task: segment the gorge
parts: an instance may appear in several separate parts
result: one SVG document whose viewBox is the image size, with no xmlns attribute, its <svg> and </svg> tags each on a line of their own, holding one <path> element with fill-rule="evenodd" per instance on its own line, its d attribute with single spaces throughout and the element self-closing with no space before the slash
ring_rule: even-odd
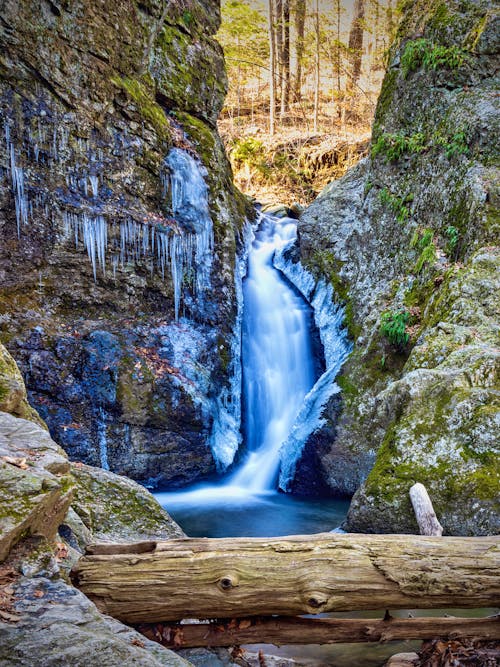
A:
<svg viewBox="0 0 500 667">
<path fill-rule="evenodd" d="M 419 533 L 407 491 L 416 481 L 425 484 L 447 535 L 494 535 L 499 533 L 498 288 L 498 3 L 426 0 L 403 3 L 400 25 L 391 49 L 375 116 L 369 156 L 325 188 L 297 219 L 257 212 L 253 202 L 236 190 L 216 122 L 224 100 L 226 80 L 222 50 L 214 38 L 221 19 L 217 0 L 94 2 L 1 2 L 0 109 L 0 665 L 27 665 L 82 665 L 93 652 L 110 665 L 186 665 L 199 663 L 166 650 L 102 614 L 67 581 L 67 573 L 91 541 L 135 541 L 205 533 L 208 520 L 214 520 L 214 535 L 225 535 L 232 519 L 243 535 L 323 531 L 342 526 L 351 533 Z M 180 529 L 143 486 L 149 488 L 182 525 Z"/>
</svg>

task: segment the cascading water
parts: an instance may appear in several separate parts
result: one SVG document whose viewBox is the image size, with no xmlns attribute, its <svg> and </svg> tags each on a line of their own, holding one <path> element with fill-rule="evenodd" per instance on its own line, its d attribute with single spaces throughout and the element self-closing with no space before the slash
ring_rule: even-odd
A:
<svg viewBox="0 0 500 667">
<path fill-rule="evenodd" d="M 236 469 L 212 484 L 206 483 L 178 492 L 155 493 L 157 498 L 190 535 L 226 536 L 231 535 L 280 535 L 301 532 L 319 532 L 334 528 L 344 518 L 348 502 L 335 500 L 305 500 L 278 493 L 278 478 L 286 472 L 294 470 L 308 436 L 321 425 L 321 408 L 336 389 L 334 378 L 348 350 L 345 334 L 341 326 L 341 310 L 332 330 L 332 338 L 339 339 L 336 370 L 327 362 L 327 370 L 320 378 L 316 378 L 312 335 L 312 311 L 306 300 L 284 275 L 274 264 L 275 259 L 296 237 L 296 221 L 263 215 L 248 254 L 247 273 L 243 283 L 242 360 L 243 373 L 242 392 L 244 456 Z"/>
<path fill-rule="evenodd" d="M 243 408 L 245 417 L 244 438 L 249 452 L 242 466 L 228 481 L 231 485 L 244 488 L 254 493 L 275 489 L 280 467 L 280 447 L 287 437 L 306 395 L 315 382 L 309 308 L 302 297 L 296 293 L 273 266 L 274 252 L 295 238 L 296 225 L 291 219 L 282 221 L 265 216 L 255 237 L 248 260 L 248 271 L 243 287 L 244 304 L 242 349 L 243 371 Z"/>
</svg>

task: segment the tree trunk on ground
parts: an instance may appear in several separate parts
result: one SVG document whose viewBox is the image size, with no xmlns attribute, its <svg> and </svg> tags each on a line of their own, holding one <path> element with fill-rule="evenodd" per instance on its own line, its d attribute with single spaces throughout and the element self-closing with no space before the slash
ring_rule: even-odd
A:
<svg viewBox="0 0 500 667">
<path fill-rule="evenodd" d="M 304 55 L 304 36 L 306 12 L 306 5 L 305 0 L 295 0 L 294 7 L 295 41 L 295 71 L 293 77 L 293 89 L 294 87 L 293 97 L 295 102 L 299 102 L 301 99 L 302 77 L 302 63 Z"/>
<path fill-rule="evenodd" d="M 158 641 L 168 647 L 184 648 L 207 647 L 225 647 L 244 644 L 269 643 L 278 645 L 295 644 L 326 644 L 428 639 L 439 637 L 445 639 L 475 638 L 480 637 L 485 640 L 500 640 L 500 616 L 486 618 L 439 618 L 433 617 L 404 619 L 392 617 L 381 619 L 318 619 L 286 617 L 234 619 L 212 623 L 165 625 L 167 624 L 145 624 L 137 626 L 138 630 L 150 639 Z"/>
<path fill-rule="evenodd" d="M 273 538 L 179 539 L 166 542 L 117 545 L 96 545 L 78 562 L 73 571 L 73 581 L 102 611 L 128 623 L 154 622 L 187 618 L 228 618 L 255 615 L 289 615 L 384 608 L 425 608 L 497 606 L 500 601 L 500 537 L 428 537 L 412 535 L 327 534 Z"/>
<path fill-rule="evenodd" d="M 415 483 L 410 489 L 409 493 L 412 504 L 421 535 L 437 536 L 441 536 L 443 532 L 443 528 L 437 518 L 432 503 L 425 487 L 420 483 Z"/>
</svg>

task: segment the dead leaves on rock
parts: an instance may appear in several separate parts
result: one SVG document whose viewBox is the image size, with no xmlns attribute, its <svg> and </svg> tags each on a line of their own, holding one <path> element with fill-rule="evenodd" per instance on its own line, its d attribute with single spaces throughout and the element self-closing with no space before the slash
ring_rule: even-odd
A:
<svg viewBox="0 0 500 667">
<path fill-rule="evenodd" d="M 431 641 L 425 642 L 419 654 L 419 659 L 418 666 L 423 667 L 496 667 L 500 664 L 500 642 L 479 642 L 463 640 L 461 641 L 447 641 L 438 639 Z"/>
<path fill-rule="evenodd" d="M 18 622 L 21 617 L 13 611 L 13 607 L 15 599 L 14 594 L 15 592 L 13 583 L 16 581 L 19 575 L 11 566 L 4 565 L 0 567 L 0 621 L 12 623 Z"/>
<path fill-rule="evenodd" d="M 56 547 L 55 558 L 57 562 L 60 562 L 65 559 L 68 555 L 68 546 L 64 543 L 60 542 L 56 542 Z"/>
<path fill-rule="evenodd" d="M 136 628 L 139 632 L 149 639 L 171 648 L 181 648 L 184 643 L 184 639 L 182 627 L 178 625 L 166 625 L 160 623 L 152 625 L 141 625 Z"/>
</svg>

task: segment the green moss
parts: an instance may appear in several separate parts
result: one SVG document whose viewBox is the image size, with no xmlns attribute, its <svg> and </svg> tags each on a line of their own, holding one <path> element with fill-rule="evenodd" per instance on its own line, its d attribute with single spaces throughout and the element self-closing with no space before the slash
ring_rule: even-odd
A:
<svg viewBox="0 0 500 667">
<path fill-rule="evenodd" d="M 345 281 L 340 277 L 340 273 L 343 263 L 342 261 L 337 259 L 332 251 L 326 250 L 319 250 L 306 260 L 306 267 L 310 270 L 317 276 L 325 277 L 331 284 L 338 301 L 342 303 L 345 309 L 344 316 L 344 323 L 348 331 L 351 338 L 355 339 L 361 334 L 361 328 L 357 321 L 353 305 L 349 293 L 349 288 Z"/>
<path fill-rule="evenodd" d="M 153 93 L 149 86 L 150 81 L 146 75 L 142 81 L 128 77 L 113 76 L 111 80 L 115 85 L 125 91 L 135 104 L 139 113 L 156 131 L 160 139 L 170 141 L 171 135 L 169 122 L 162 107 L 156 101 Z"/>
<path fill-rule="evenodd" d="M 423 268 L 432 266 L 436 262 L 437 256 L 435 244 L 431 243 L 425 247 L 424 247 L 416 263 L 415 268 L 416 273 L 422 272 Z"/>
<path fill-rule="evenodd" d="M 426 136 L 422 133 L 415 133 L 411 135 L 406 135 L 402 133 L 384 133 L 379 136 L 372 146 L 371 153 L 372 157 L 379 155 L 383 155 L 387 162 L 394 162 L 398 160 L 405 154 L 411 154 L 420 153 L 427 149 Z"/>
<path fill-rule="evenodd" d="M 463 65 L 468 59 L 468 55 L 465 50 L 455 45 L 449 46 L 438 45 L 425 38 L 420 38 L 415 40 L 408 42 L 401 57 L 401 69 L 404 77 L 407 78 L 410 73 L 422 67 L 426 70 L 434 70 L 444 68 L 451 70 L 457 69 Z"/>
<path fill-rule="evenodd" d="M 357 387 L 354 383 L 351 378 L 346 375 L 338 375 L 335 381 L 341 389 L 344 399 L 348 402 L 357 397 L 359 392 Z"/>
<path fill-rule="evenodd" d="M 372 135 L 374 141 L 376 141 L 378 137 L 385 118 L 393 103 L 395 94 L 397 87 L 398 74 L 396 70 L 391 69 L 386 74 L 384 78 L 380 94 L 378 99 Z"/>
<path fill-rule="evenodd" d="M 464 41 L 464 45 L 469 51 L 473 52 L 475 51 L 480 38 L 487 24 L 489 16 L 491 16 L 487 13 L 479 19 L 472 28 Z"/>
</svg>

